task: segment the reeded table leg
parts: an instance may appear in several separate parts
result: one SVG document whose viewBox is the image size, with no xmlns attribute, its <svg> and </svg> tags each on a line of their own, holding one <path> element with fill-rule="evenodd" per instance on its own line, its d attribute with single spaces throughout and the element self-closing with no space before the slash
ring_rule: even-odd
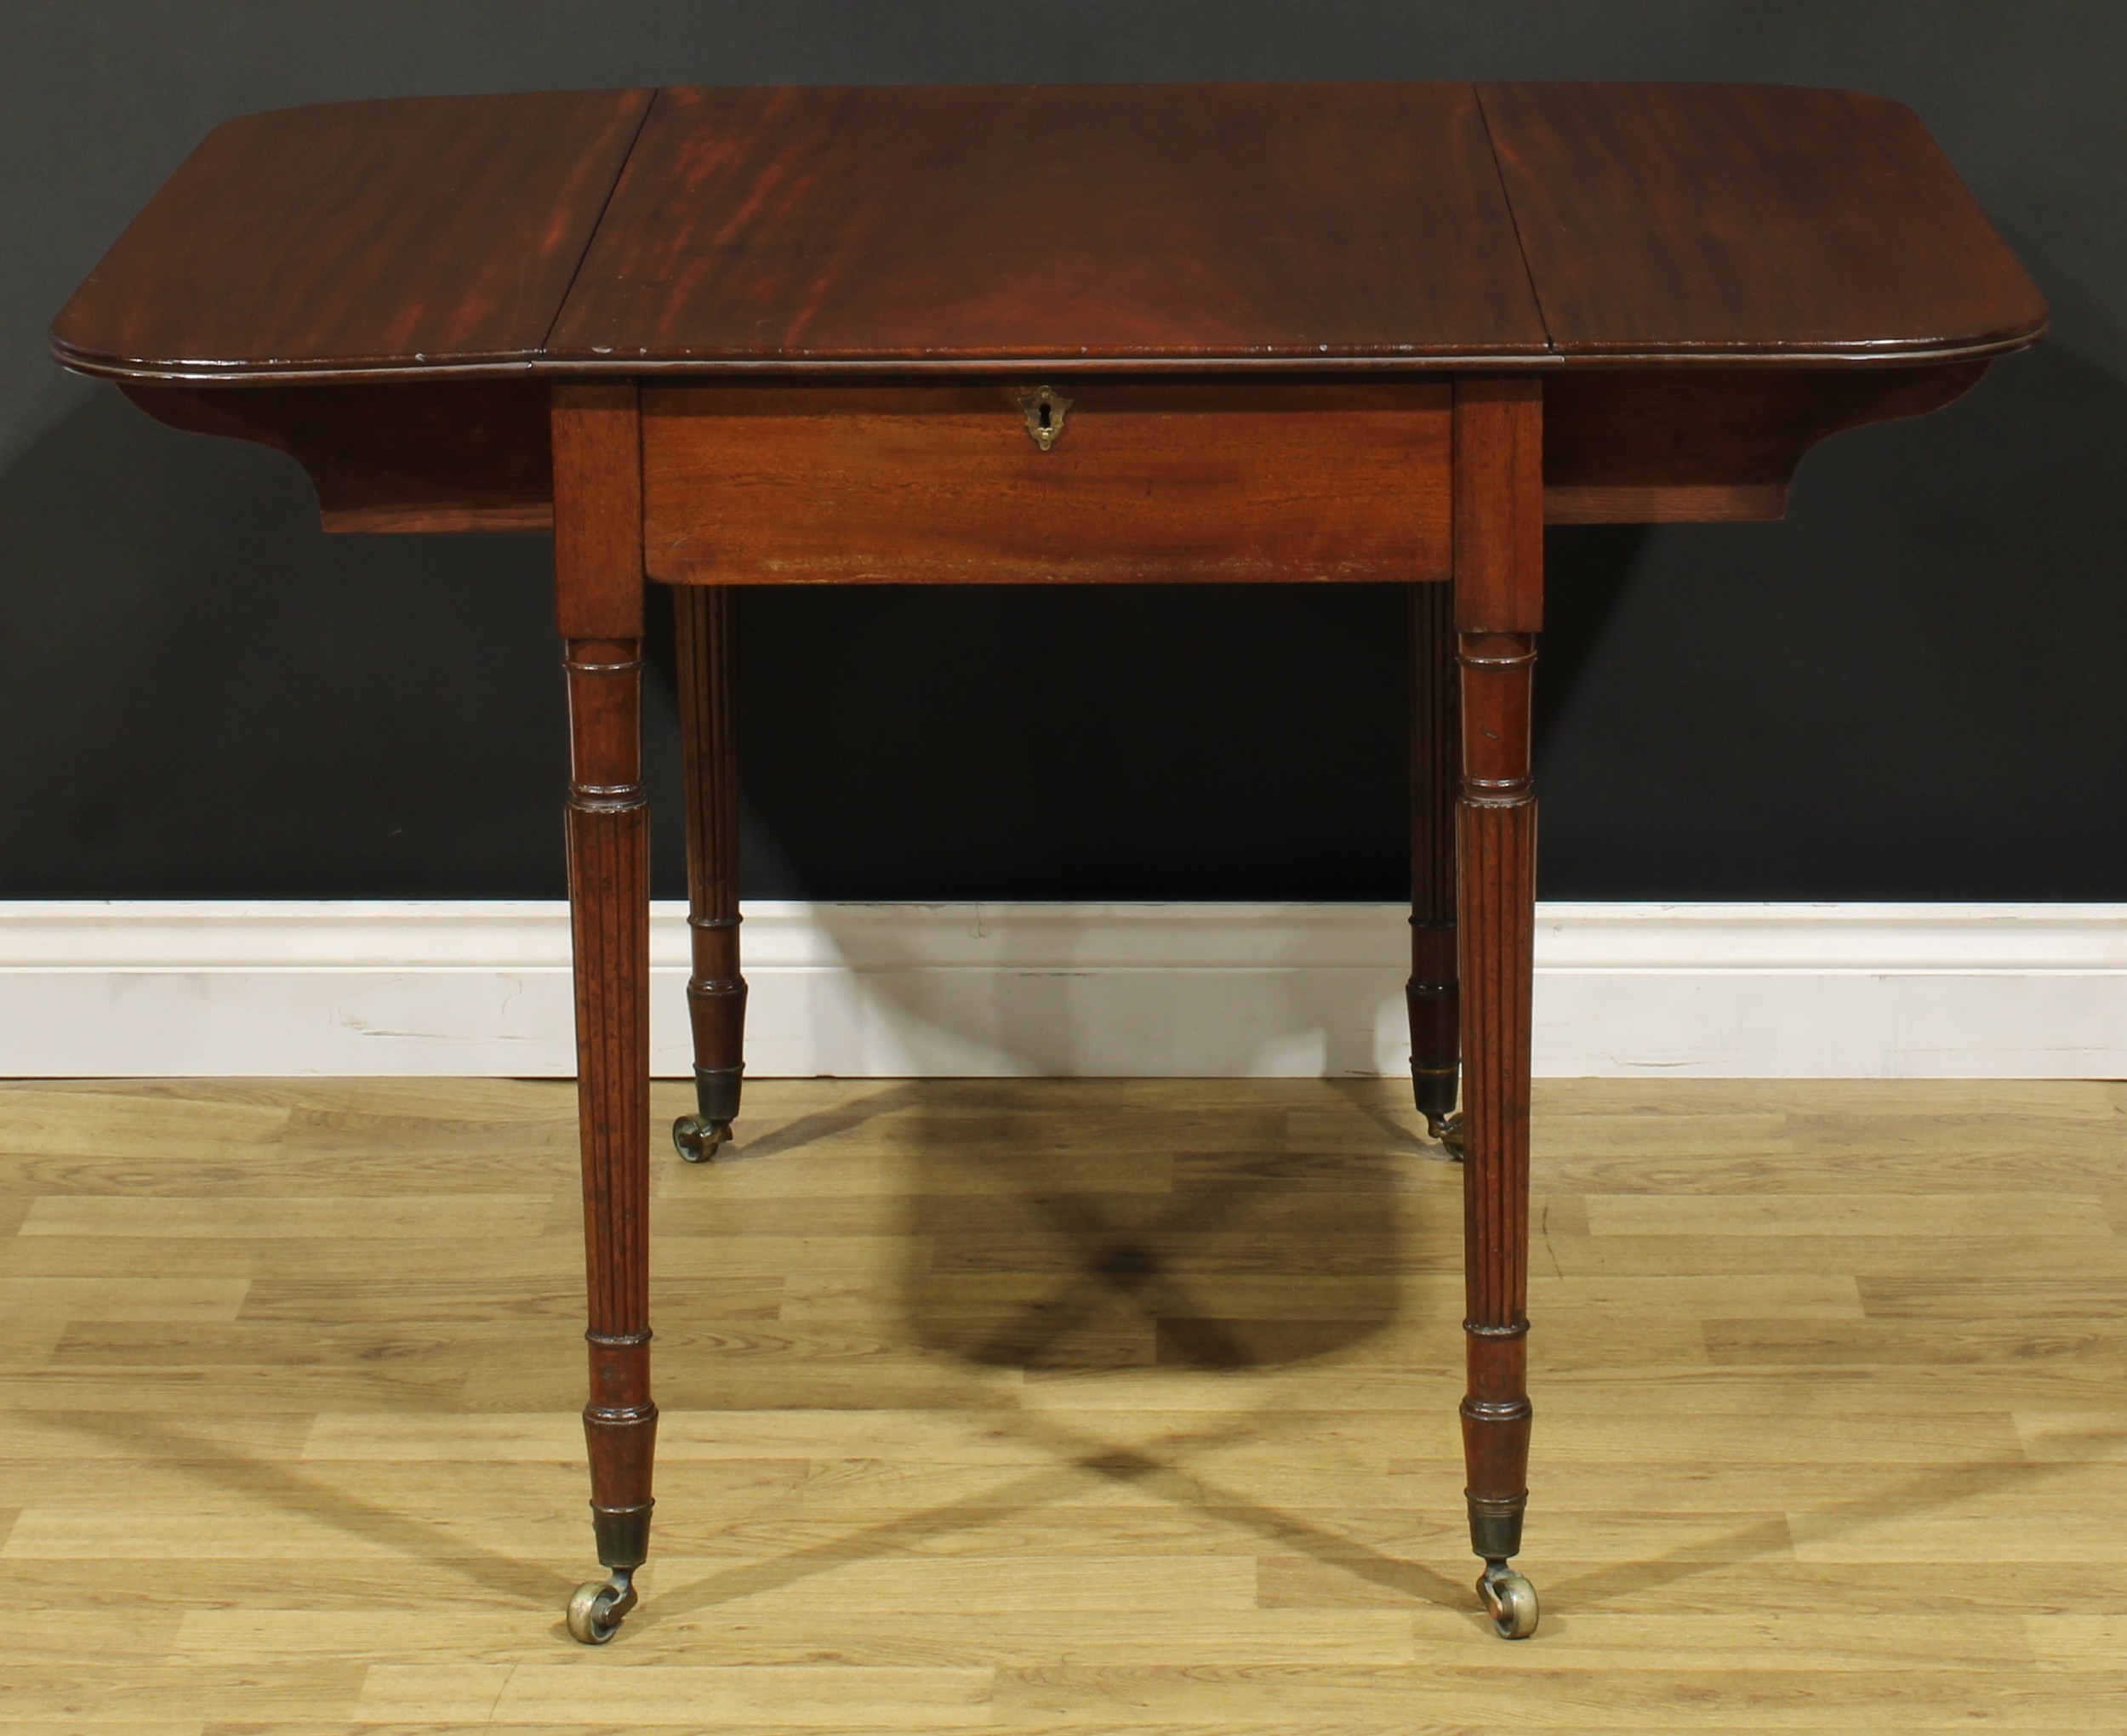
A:
<svg viewBox="0 0 2127 1736">
<path fill-rule="evenodd" d="M 589 1313 L 590 1399 L 583 1414 L 590 1460 L 595 1542 L 609 1578 L 580 1585 L 567 1607 L 569 1632 L 588 1644 L 609 1640 L 636 1599 L 632 1576 L 647 1557 L 657 1412 L 649 1393 L 648 1261 L 648 833 L 640 748 L 642 582 L 636 396 L 632 386 L 557 387 L 552 409 L 558 612 L 566 647 L 572 753 L 567 822 Z"/>
<path fill-rule="evenodd" d="M 1478 1589 L 1502 1636 L 1521 1639 L 1535 1631 L 1538 1611 L 1534 1588 L 1508 1564 L 1520 1549 L 1531 1415 L 1526 1388 L 1530 1062 L 1536 826 L 1531 755 L 1531 681 L 1542 601 L 1541 385 L 1512 379 L 1457 381 L 1455 433 L 1456 608 L 1462 694 L 1463 755 L 1459 849 L 1468 1387 L 1461 1409 L 1472 1547 L 1486 1564 Z"/>
<path fill-rule="evenodd" d="M 1457 1113 L 1460 1048 L 1456 914 L 1457 794 L 1461 775 L 1460 696 L 1451 586 L 1424 583 L 1408 587 L 1410 623 L 1411 967 L 1406 988 L 1415 1102 L 1430 1135 L 1458 1158 L 1462 1151 L 1462 1124 Z"/>
<path fill-rule="evenodd" d="M 672 1138 L 681 1156 L 693 1163 L 707 1161 L 732 1136 L 743 1084 L 746 985 L 740 970 L 734 592 L 726 586 L 679 586 L 673 590 L 686 786 L 692 972 L 687 988 L 698 1110 L 675 1121 Z"/>
</svg>

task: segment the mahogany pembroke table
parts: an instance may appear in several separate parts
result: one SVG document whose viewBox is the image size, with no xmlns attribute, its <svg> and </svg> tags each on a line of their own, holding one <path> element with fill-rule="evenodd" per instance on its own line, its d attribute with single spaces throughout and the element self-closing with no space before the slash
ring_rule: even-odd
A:
<svg viewBox="0 0 2127 1736">
<path fill-rule="evenodd" d="M 1536 1593 L 1514 1570 L 1526 1496 L 1525 1267 L 1534 848 L 1530 723 L 1544 524 L 1779 518 L 1798 458 L 1833 431 L 1943 407 L 2044 327 L 2041 299 L 1909 110 L 1874 96 L 1793 87 L 1448 83 L 1017 88 L 679 88 L 365 101 L 253 115 L 214 130 L 136 219 L 56 320 L 55 353 L 171 425 L 278 447 L 313 478 L 328 531 L 552 531 L 573 742 L 567 813 L 589 1290 L 589 1446 L 596 1547 L 607 1574 L 571 1600 L 570 1631 L 602 1642 L 631 1608 L 648 1540 L 656 1412 L 648 1380 L 647 821 L 638 748 L 646 577 L 671 588 L 683 692 L 698 1107 L 674 1137 L 698 1161 L 731 1136 L 743 1069 L 733 714 L 733 587 L 750 584 L 1299 581 L 1407 584 L 1411 676 L 1412 1072 L 1418 1111 L 1465 1159 L 1468 1392 L 1460 1414 L 1481 1599 L 1504 1636 L 1535 1630 Z"/>
</svg>

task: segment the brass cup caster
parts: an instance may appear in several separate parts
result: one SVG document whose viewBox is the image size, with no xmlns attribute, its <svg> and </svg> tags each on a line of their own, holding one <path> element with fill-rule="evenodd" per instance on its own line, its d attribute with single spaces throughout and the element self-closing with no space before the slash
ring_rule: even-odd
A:
<svg viewBox="0 0 2127 1736">
<path fill-rule="evenodd" d="M 1526 1639 L 1537 1631 L 1541 1613 L 1536 1591 L 1529 1580 L 1503 1561 L 1489 1562 L 1477 1585 L 1478 1592 L 1499 1636 L 1509 1640 Z"/>
<path fill-rule="evenodd" d="M 565 1621 L 571 1637 L 585 1645 L 602 1645 L 609 1642 L 619 1631 L 625 1614 L 635 1607 L 638 1597 L 632 1585 L 633 1568 L 613 1569 L 607 1580 L 587 1582 L 577 1587 L 568 1601 Z"/>
<path fill-rule="evenodd" d="M 1456 1111 L 1445 1116 L 1427 1118 L 1428 1136 L 1437 1141 L 1453 1161 L 1463 1162 L 1464 1156 L 1463 1112 Z"/>
<path fill-rule="evenodd" d="M 728 1121 L 710 1121 L 692 1113 L 676 1119 L 672 1128 L 672 1141 L 680 1156 L 687 1162 L 699 1164 L 711 1161 L 718 1149 L 732 1141 L 732 1124 Z"/>
</svg>

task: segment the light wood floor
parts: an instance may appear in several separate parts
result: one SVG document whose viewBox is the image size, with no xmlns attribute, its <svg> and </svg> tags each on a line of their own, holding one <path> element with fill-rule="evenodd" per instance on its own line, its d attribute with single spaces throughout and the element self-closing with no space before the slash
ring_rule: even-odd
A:
<svg viewBox="0 0 2127 1736">
<path fill-rule="evenodd" d="M 1400 1087 L 1379 1082 L 754 1083 L 736 1158 L 699 1170 L 659 1154 L 655 1252 L 663 1452 L 647 1601 L 609 1648 L 574 1647 L 557 1623 L 568 1587 L 592 1570 L 577 1421 L 582 1369 L 570 1090 L 508 1082 L 191 1082 L 0 1088 L 0 1531 L 14 1613 L 0 1622 L 0 1731 L 514 1731 L 1317 1733 L 2127 1729 L 2127 1087 L 2101 1084 L 1551 1083 L 1539 1089 L 1532 1352 L 1537 1435 L 1526 1565 L 1546 1602 L 1538 1638 L 1503 1644 L 1474 1613 L 1457 1461 L 1459 1173 L 1414 1141 Z"/>
</svg>

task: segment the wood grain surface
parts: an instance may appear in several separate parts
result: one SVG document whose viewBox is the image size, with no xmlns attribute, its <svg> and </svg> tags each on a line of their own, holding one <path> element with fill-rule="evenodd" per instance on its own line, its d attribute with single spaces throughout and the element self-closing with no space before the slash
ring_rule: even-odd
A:
<svg viewBox="0 0 2127 1736">
<path fill-rule="evenodd" d="M 1232 362 L 1544 358 L 1547 348 L 1471 88 L 1466 84 L 1297 84 L 683 89 L 661 91 L 555 330 L 549 351 L 557 358 L 670 362 Z"/>
<path fill-rule="evenodd" d="M 1073 383 L 1061 435 L 1046 452 L 1035 444 L 1011 391 L 998 384 L 649 387 L 643 392 L 645 544 L 648 573 L 670 583 L 986 583 L 1445 579 L 1450 568 L 1450 389 L 1444 382 L 1142 381 L 1108 378 Z"/>
<path fill-rule="evenodd" d="M 691 89 L 398 100 L 276 111 L 217 128 L 142 213 L 57 320 L 54 345 L 69 367 L 152 379 L 364 378 L 445 369 L 955 367 L 1541 366 L 1617 359 L 1863 362 L 1990 351 L 2027 344 L 2044 322 L 2038 294 L 1911 111 L 1875 96 L 1779 86 L 1390 83 Z"/>
<path fill-rule="evenodd" d="M 18 1595 L 0 1665 L 0 1715 L 20 1729 L 284 1735 L 378 1729 L 989 1730 L 1403 1736 L 1411 1732 L 2113 1730 L 2127 1681 L 2127 1330 L 2120 1318 L 2127 1087 L 2084 1083 L 1538 1081 L 1533 1124 L 1532 1373 L 1541 1397 L 1540 1483 L 1524 1560 L 1546 1598 L 1539 1635 L 1503 1646 L 1476 1614 L 1459 1505 L 1460 1170 L 1428 1157 L 1403 1081 L 756 1081 L 732 1161 L 653 1168 L 653 1262 L 665 1414 L 658 1546 L 622 1636 L 591 1653 L 560 1634 L 561 1599 L 590 1568 L 578 1425 L 581 1276 L 573 1094 L 566 1081 L 284 1081 L 0 1085 L 0 1545 Z M 691 1101 L 677 1081 L 655 1088 L 660 1122 Z"/>
<path fill-rule="evenodd" d="M 191 432 L 249 441 L 285 452 L 303 466 L 316 492 L 323 529 L 339 532 L 498 532 L 547 529 L 553 522 L 549 384 L 530 378 L 465 379 L 418 377 L 380 382 L 288 384 L 266 390 L 127 382 L 120 387 L 136 406 L 160 422 Z"/>
<path fill-rule="evenodd" d="M 481 364 L 522 366 L 539 353 L 649 103 L 649 91 L 622 91 L 392 99 L 281 110 L 233 120 L 212 132 L 128 228 L 59 316 L 52 336 L 60 360 L 88 371 L 191 379 L 416 371 Z"/>
<path fill-rule="evenodd" d="M 1566 358 L 1640 357 L 1674 361 L 1751 356 L 1859 361 L 2014 348 L 2032 341 L 2045 323 L 2044 304 L 1915 115 L 1900 103 L 1859 93 L 1766 84 L 1485 83 L 1480 94 L 1550 342 Z"/>
<path fill-rule="evenodd" d="M 1784 515 L 1797 466 L 1811 448 L 1831 435 L 1869 423 L 1927 413 L 1952 402 L 1975 384 L 1991 364 L 1983 359 L 1894 367 L 1587 368 L 1560 371 L 1544 379 L 1543 464 L 1546 521 L 1552 523 L 1701 521 L 1776 519 Z"/>
</svg>

